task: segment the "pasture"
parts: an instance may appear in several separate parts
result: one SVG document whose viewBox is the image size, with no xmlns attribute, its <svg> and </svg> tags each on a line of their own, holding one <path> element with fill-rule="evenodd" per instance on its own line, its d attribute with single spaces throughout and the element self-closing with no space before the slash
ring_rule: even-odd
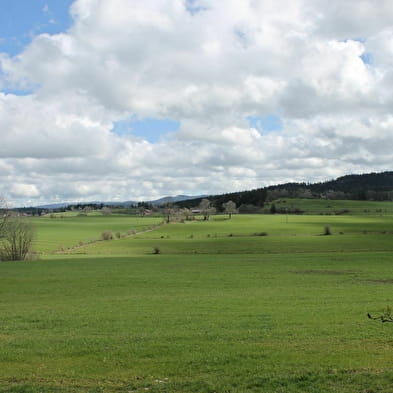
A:
<svg viewBox="0 0 393 393">
<path fill-rule="evenodd" d="M 37 229 L 36 251 L 41 254 L 37 261 L 0 263 L 0 393 L 105 393 L 176 392 L 180 393 L 311 392 L 393 392 L 393 324 L 367 320 L 366 313 L 380 314 L 386 306 L 393 305 L 393 216 L 389 214 L 360 214 L 335 216 L 236 215 L 229 221 L 225 215 L 213 216 L 208 222 L 194 221 L 158 226 L 160 217 L 99 216 L 33 219 Z M 126 234 L 131 228 L 137 232 L 115 240 L 88 242 L 91 238 L 98 240 L 103 229 Z M 323 235 L 326 225 L 333 235 Z M 153 247 L 158 247 L 160 254 L 153 255 Z"/>
</svg>

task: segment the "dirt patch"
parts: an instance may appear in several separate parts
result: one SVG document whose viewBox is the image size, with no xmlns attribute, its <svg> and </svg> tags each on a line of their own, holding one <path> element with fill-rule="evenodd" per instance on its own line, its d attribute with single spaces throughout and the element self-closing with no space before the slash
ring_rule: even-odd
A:
<svg viewBox="0 0 393 393">
<path fill-rule="evenodd" d="M 305 270 L 301 271 L 297 271 L 291 272 L 295 274 L 312 275 L 344 275 L 355 274 L 356 272 L 357 271 L 349 270 Z"/>
</svg>

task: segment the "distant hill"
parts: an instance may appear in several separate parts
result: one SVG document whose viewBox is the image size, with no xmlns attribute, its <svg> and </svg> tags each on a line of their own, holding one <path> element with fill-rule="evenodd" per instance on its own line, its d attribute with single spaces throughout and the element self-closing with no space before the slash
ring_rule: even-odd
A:
<svg viewBox="0 0 393 393">
<path fill-rule="evenodd" d="M 355 174 L 343 176 L 336 179 L 317 183 L 288 183 L 265 187 L 247 191 L 216 195 L 212 195 L 207 197 L 218 210 L 222 210 L 222 204 L 230 200 L 234 202 L 245 211 L 253 211 L 255 207 L 260 208 L 264 206 L 265 202 L 287 197 L 293 198 L 333 199 L 340 200 L 374 200 L 378 201 L 387 200 L 393 200 L 393 171 L 386 171 L 388 172 L 361 174 Z M 181 201 L 175 204 L 181 207 L 193 207 L 198 205 L 203 198 L 197 198 Z"/>
<path fill-rule="evenodd" d="M 205 196 L 192 196 L 182 195 L 179 195 L 175 196 L 170 196 L 161 198 L 153 201 L 149 201 L 148 203 L 149 203 L 156 206 L 162 205 L 170 203 L 174 203 L 182 201 L 191 200 L 189 199 L 193 200 L 197 198 L 202 198 Z"/>
</svg>

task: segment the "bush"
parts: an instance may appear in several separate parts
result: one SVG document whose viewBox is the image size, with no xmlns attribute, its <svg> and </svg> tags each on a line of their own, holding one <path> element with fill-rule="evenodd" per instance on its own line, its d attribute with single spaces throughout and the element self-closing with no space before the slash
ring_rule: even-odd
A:
<svg viewBox="0 0 393 393">
<path fill-rule="evenodd" d="M 116 238 L 119 239 L 121 238 L 121 233 L 120 232 L 116 232 Z"/>
<path fill-rule="evenodd" d="M 324 233 L 323 233 L 325 236 L 333 234 L 331 232 L 330 226 L 326 225 L 324 228 Z"/>
<path fill-rule="evenodd" d="M 156 255 L 161 253 L 161 250 L 159 246 L 154 246 L 153 249 L 153 254 L 154 254 Z"/>
<path fill-rule="evenodd" d="M 113 235 L 112 231 L 106 231 L 102 232 L 101 236 L 102 240 L 111 240 L 113 239 Z"/>
<path fill-rule="evenodd" d="M 339 215 L 348 214 L 350 211 L 347 209 L 343 209 L 333 212 L 336 214 L 334 215 Z"/>
</svg>

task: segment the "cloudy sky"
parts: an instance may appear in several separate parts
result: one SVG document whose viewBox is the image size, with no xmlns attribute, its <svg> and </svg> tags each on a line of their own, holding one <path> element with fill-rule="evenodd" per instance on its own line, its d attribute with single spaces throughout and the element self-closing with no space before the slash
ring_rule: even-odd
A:
<svg viewBox="0 0 393 393">
<path fill-rule="evenodd" d="M 393 6 L 389 0 L 43 0 L 0 0 L 0 195 L 15 205 L 36 205 L 49 202 L 103 200 L 146 200 L 168 195 L 217 193 L 249 189 L 289 181 L 320 181 L 346 174 L 388 170 L 392 169 L 393 147 Z"/>
</svg>

